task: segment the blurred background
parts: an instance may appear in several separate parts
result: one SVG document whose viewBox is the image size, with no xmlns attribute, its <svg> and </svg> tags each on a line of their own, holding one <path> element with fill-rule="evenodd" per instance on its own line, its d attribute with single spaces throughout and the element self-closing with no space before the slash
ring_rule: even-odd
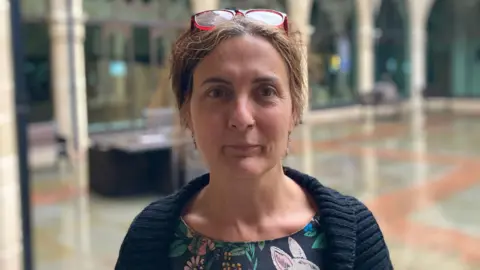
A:
<svg viewBox="0 0 480 270">
<path fill-rule="evenodd" d="M 113 269 L 121 242 L 134 216 L 150 202 L 173 192 L 190 179 L 206 171 L 188 135 L 179 130 L 168 74 L 169 51 L 175 38 L 188 27 L 191 14 L 202 10 L 224 8 L 269 8 L 286 12 L 294 26 L 302 33 L 308 64 L 309 100 L 304 122 L 295 132 L 292 139 L 292 150 L 284 163 L 316 177 L 324 184 L 361 199 L 372 209 L 384 231 L 396 269 L 435 270 L 480 269 L 480 30 L 480 0 L 20 0 L 0 0 L 0 77 L 0 269 L 81 270 Z M 19 5 L 20 17 L 10 12 Z"/>
</svg>

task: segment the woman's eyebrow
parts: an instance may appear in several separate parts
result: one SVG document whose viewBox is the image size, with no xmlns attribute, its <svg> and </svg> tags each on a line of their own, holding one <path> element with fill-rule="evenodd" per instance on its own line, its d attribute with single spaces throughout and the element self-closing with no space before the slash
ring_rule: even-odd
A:
<svg viewBox="0 0 480 270">
<path fill-rule="evenodd" d="M 201 85 L 203 86 L 203 85 L 211 83 L 221 83 L 231 85 L 233 84 L 227 80 L 224 79 L 220 77 L 210 77 L 208 78 L 203 81 Z"/>
<path fill-rule="evenodd" d="M 262 77 L 258 77 L 253 80 L 253 83 L 266 83 L 264 82 L 274 83 L 278 82 L 278 78 L 274 76 L 260 76 Z"/>
<path fill-rule="evenodd" d="M 274 83 L 278 82 L 279 79 L 277 77 L 273 76 L 259 76 L 261 77 L 257 77 L 251 81 L 253 82 L 251 83 L 263 83 L 267 82 L 270 83 Z M 231 85 L 233 84 L 229 81 L 223 78 L 219 77 L 209 77 L 203 81 L 201 85 L 203 86 L 203 85 L 211 83 L 221 83 L 229 85 Z"/>
</svg>

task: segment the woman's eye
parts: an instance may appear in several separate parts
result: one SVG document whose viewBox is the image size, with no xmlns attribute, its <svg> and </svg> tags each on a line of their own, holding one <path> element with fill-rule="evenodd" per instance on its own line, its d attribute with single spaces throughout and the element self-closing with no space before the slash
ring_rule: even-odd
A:
<svg viewBox="0 0 480 270">
<path fill-rule="evenodd" d="M 262 87 L 260 90 L 260 94 L 265 97 L 270 97 L 275 95 L 276 93 L 276 89 L 270 86 L 266 87 Z"/>
<path fill-rule="evenodd" d="M 219 98 L 225 95 L 224 91 L 222 89 L 216 88 L 214 89 L 213 89 L 208 92 L 208 96 L 212 98 Z"/>
</svg>

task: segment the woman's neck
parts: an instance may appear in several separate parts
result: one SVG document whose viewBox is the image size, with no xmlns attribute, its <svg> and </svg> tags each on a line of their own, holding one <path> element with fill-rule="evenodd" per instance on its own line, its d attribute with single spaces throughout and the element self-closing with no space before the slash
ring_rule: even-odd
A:
<svg viewBox="0 0 480 270">
<path fill-rule="evenodd" d="M 195 208 L 201 212 L 201 215 L 207 217 L 216 223 L 240 223 L 254 225 L 259 223 L 262 219 L 275 217 L 283 214 L 290 210 L 295 211 L 309 203 L 307 198 L 302 188 L 284 174 L 282 166 L 280 165 L 275 167 L 257 179 L 235 179 L 231 176 L 226 176 L 216 175 L 214 172 L 210 174 L 210 182 L 198 196 L 195 203 Z"/>
</svg>

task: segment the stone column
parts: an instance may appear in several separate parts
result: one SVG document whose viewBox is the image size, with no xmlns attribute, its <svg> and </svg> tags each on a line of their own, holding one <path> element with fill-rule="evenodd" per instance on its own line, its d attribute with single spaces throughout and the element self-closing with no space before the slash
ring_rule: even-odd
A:
<svg viewBox="0 0 480 270">
<path fill-rule="evenodd" d="M 288 0 L 287 5 L 287 11 L 290 22 L 294 25 L 295 29 L 300 31 L 303 47 L 303 53 L 304 57 L 302 71 L 303 69 L 303 78 L 306 89 L 304 89 L 305 106 L 303 114 L 303 120 L 309 112 L 309 91 L 310 93 L 308 77 L 308 62 L 307 60 L 312 29 L 310 22 L 311 9 L 313 4 L 312 0 L 306 0 L 302 1 L 294 0 Z M 303 159 L 303 171 L 308 174 L 313 174 L 313 150 L 311 144 L 312 143 L 310 126 L 304 124 L 301 128 L 301 135 Z"/>
<path fill-rule="evenodd" d="M 67 139 L 69 151 L 75 155 L 79 155 L 83 157 L 88 146 L 88 130 L 87 107 L 84 44 L 85 33 L 83 7 L 83 0 L 71 0 L 72 4 L 72 9 L 70 13 L 73 18 L 73 42 L 72 46 L 74 61 L 74 84 L 75 92 L 70 85 L 70 71 L 71 65 L 69 51 L 68 19 L 69 13 L 66 0 L 49 0 L 50 4 L 50 21 L 51 49 L 52 74 L 54 107 L 54 114 L 58 133 Z M 77 138 L 77 142 L 74 146 L 74 138 Z"/>
<path fill-rule="evenodd" d="M 411 92 L 411 108 L 414 110 L 423 108 L 423 98 L 422 93 L 426 85 L 426 50 L 427 34 L 426 25 L 430 10 L 435 0 L 409 0 L 406 1 L 409 18 L 410 51 L 411 67 L 410 94 Z"/>
<path fill-rule="evenodd" d="M 303 114 L 303 119 L 305 116 L 309 111 L 309 94 L 310 90 L 308 84 L 309 86 L 308 73 L 308 63 L 307 59 L 309 50 L 310 39 L 312 32 L 312 27 L 310 24 L 310 19 L 313 2 L 312 0 L 305 0 L 301 1 L 295 0 L 287 0 L 287 12 L 289 17 L 289 21 L 294 25 L 295 29 L 300 31 L 303 46 L 303 50 L 304 58 L 302 70 L 303 70 L 303 78 L 306 89 L 304 89 L 305 102 L 305 106 Z"/>
<path fill-rule="evenodd" d="M 425 122 L 426 118 L 423 109 L 423 98 L 422 93 L 426 85 L 426 45 L 427 40 L 426 25 L 431 8 L 434 0 L 410 0 L 406 1 L 409 18 L 409 37 L 410 45 L 409 49 L 411 62 L 411 68 L 410 91 L 411 95 L 410 100 L 411 113 L 410 126 L 411 135 L 413 139 L 413 144 L 415 155 L 415 164 L 412 177 L 413 177 L 416 185 L 422 185 L 427 179 L 427 168 L 425 160 L 426 148 Z M 420 205 L 424 205 L 431 196 L 427 190 L 416 195 L 414 204 Z"/>
<path fill-rule="evenodd" d="M 219 7 L 219 0 L 190 0 L 191 5 L 192 13 L 197 13 L 205 10 L 209 10 L 218 9 Z"/>
<path fill-rule="evenodd" d="M 379 166 L 379 159 L 375 150 L 373 147 L 366 147 L 361 150 L 362 156 L 361 163 L 362 175 L 363 179 L 362 184 L 366 186 L 360 198 L 360 199 L 365 200 L 377 197 L 379 193 L 379 174 L 378 170 Z"/>
<path fill-rule="evenodd" d="M 14 85 L 13 80 L 11 39 L 9 0 L 0 0 L 0 61 L 4 67 L 0 73 L 0 164 L 0 269 L 16 270 L 20 270 L 22 266 L 22 250 L 21 233 L 20 210 L 19 185 L 18 167 L 16 141 L 16 129 L 14 109 Z"/>
<path fill-rule="evenodd" d="M 373 90 L 374 84 L 374 37 L 375 39 L 374 30 L 374 15 L 378 5 L 376 0 L 356 0 L 357 20 L 357 43 L 358 49 L 357 58 L 357 84 L 359 93 L 364 94 Z"/>
</svg>

